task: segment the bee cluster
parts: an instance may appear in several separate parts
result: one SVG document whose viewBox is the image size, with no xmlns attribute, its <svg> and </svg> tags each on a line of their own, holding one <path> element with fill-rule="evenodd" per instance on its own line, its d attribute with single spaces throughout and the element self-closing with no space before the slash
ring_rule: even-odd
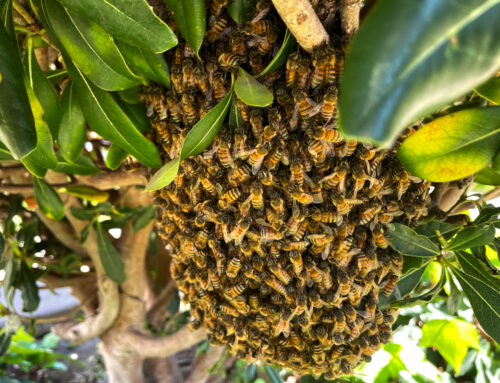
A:
<svg viewBox="0 0 500 383">
<path fill-rule="evenodd" d="M 336 128 L 335 112 L 337 80 L 342 60 L 341 50 L 330 44 L 306 55 L 299 47 L 289 55 L 286 65 L 260 79 L 274 94 L 274 104 L 267 108 L 250 107 L 236 100 L 242 122 L 232 132 L 226 123 L 205 153 L 185 159 L 174 182 L 156 193 L 159 233 L 172 250 L 171 271 L 185 302 L 191 304 L 191 328 L 206 327 L 212 344 L 223 344 L 239 358 L 258 359 L 300 372 L 328 378 L 350 373 L 359 363 L 370 360 L 370 356 L 389 339 L 397 311 L 392 309 L 382 311 L 377 308 L 379 294 L 391 295 L 402 271 L 402 257 L 389 247 L 384 233 L 392 220 L 411 224 L 425 213 L 429 184 L 411 176 L 399 163 L 394 150 L 379 150 L 354 141 L 344 141 Z M 209 6 L 209 24 L 199 60 L 185 44 L 166 54 L 171 71 L 172 89 L 168 91 L 158 86 L 149 86 L 143 93 L 157 142 L 164 149 L 165 162 L 178 156 L 183 140 L 190 128 L 228 93 L 232 71 L 238 65 L 255 74 L 260 73 L 279 48 L 285 28 L 269 1 L 259 1 L 253 20 L 237 25 L 231 20 L 225 8 L 227 1 L 215 0 Z"/>
</svg>

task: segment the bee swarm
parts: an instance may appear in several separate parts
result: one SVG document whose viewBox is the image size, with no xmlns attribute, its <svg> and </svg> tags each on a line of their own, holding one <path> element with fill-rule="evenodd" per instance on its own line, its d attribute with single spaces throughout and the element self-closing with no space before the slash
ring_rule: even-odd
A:
<svg viewBox="0 0 500 383">
<path fill-rule="evenodd" d="M 384 233 L 392 220 L 411 224 L 425 212 L 429 184 L 412 177 L 400 165 L 394 150 L 380 150 L 352 141 L 344 142 L 336 128 L 335 108 L 338 76 L 342 63 L 342 50 L 334 43 L 308 54 L 297 48 L 289 56 L 286 65 L 258 80 L 274 93 L 274 104 L 266 108 L 249 107 L 236 99 L 242 122 L 231 130 L 226 122 L 211 146 L 203 153 L 182 161 L 177 179 L 172 184 L 156 193 L 159 233 L 172 250 L 171 273 L 191 310 L 191 328 L 208 328 L 210 343 L 226 345 L 239 358 L 258 359 L 303 373 L 329 378 L 350 373 L 359 363 L 370 360 L 370 356 L 391 337 L 391 326 L 398 313 L 393 309 L 381 311 L 377 308 L 379 294 L 390 295 L 402 271 L 402 257 L 388 246 Z M 230 88 L 231 72 L 239 65 L 254 74 L 260 73 L 276 53 L 283 39 L 285 27 L 268 1 L 258 1 L 253 21 L 237 25 L 228 15 L 224 0 L 213 0 L 210 5 L 206 39 L 200 51 L 201 62 L 184 43 L 166 54 L 171 73 L 172 90 L 155 85 L 144 89 L 143 95 L 158 145 L 162 147 L 165 162 L 178 157 L 183 140 L 190 128 L 226 95 Z M 328 13 L 328 1 L 318 1 L 315 10 L 326 25 L 338 24 L 333 7 Z M 176 29 L 172 19 L 167 22 Z"/>
</svg>

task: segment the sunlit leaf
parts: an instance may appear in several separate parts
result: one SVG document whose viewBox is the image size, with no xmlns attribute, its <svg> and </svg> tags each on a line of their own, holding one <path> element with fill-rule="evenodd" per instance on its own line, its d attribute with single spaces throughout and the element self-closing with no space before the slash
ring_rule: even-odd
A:
<svg viewBox="0 0 500 383">
<path fill-rule="evenodd" d="M 273 100 L 273 94 L 263 85 L 247 72 L 240 67 L 238 69 L 239 74 L 235 83 L 234 90 L 239 99 L 247 105 L 258 107 L 264 107 L 270 105 Z"/>
<path fill-rule="evenodd" d="M 86 119 L 91 128 L 106 139 L 116 144 L 133 155 L 138 160 L 146 166 L 156 168 L 162 165 L 156 146 L 139 132 L 127 115 L 116 102 L 111 94 L 100 89 L 91 84 L 82 74 L 69 60 L 65 60 L 69 72 L 72 79 L 79 98 L 80 103 Z"/>
<path fill-rule="evenodd" d="M 125 281 L 126 277 L 123 260 L 121 259 L 120 255 L 113 245 L 107 234 L 103 228 L 101 222 L 96 222 L 95 226 L 97 234 L 97 241 L 100 259 L 104 269 L 109 278 L 115 282 L 120 284 Z"/>
<path fill-rule="evenodd" d="M 500 186 L 500 173 L 489 167 L 486 167 L 482 169 L 474 176 L 474 182 L 479 183 L 485 185 Z"/>
<path fill-rule="evenodd" d="M 399 157 L 402 163 L 412 174 L 433 182 L 444 182 L 463 178 L 472 174 L 488 165 L 495 155 L 500 141 L 500 106 L 473 108 L 464 110 L 441 117 L 425 125 L 415 133 L 405 140 L 398 152 Z"/>
<path fill-rule="evenodd" d="M 373 383 L 385 383 L 393 381 L 399 377 L 401 371 L 407 370 L 406 366 L 399 355 L 402 348 L 402 345 L 391 343 L 384 346 L 384 351 L 388 352 L 392 356 L 390 359 L 378 372 Z"/>
<path fill-rule="evenodd" d="M 65 187 L 58 190 L 60 192 L 66 193 L 77 197 L 83 199 L 99 203 L 106 202 L 109 198 L 109 194 L 107 191 L 99 190 L 89 186 L 85 185 L 72 185 Z"/>
<path fill-rule="evenodd" d="M 477 257 L 473 254 L 468 253 L 463 251 L 457 251 L 455 254 L 464 272 L 476 278 L 481 279 L 486 282 L 492 287 L 496 287 L 496 288 L 500 293 L 500 276 L 494 275 L 492 274 L 492 270 Z"/>
<path fill-rule="evenodd" d="M 254 12 L 257 0 L 233 0 L 230 5 L 228 5 L 226 9 L 229 14 L 238 25 L 245 21 L 249 20 Z"/>
<path fill-rule="evenodd" d="M 295 45 L 296 41 L 295 37 L 291 34 L 288 28 L 285 33 L 284 39 L 282 44 L 278 52 L 274 58 L 270 62 L 264 70 L 256 76 L 258 78 L 266 75 L 272 72 L 282 66 L 286 61 L 291 51 Z"/>
<path fill-rule="evenodd" d="M 208 147 L 215 137 L 223 123 L 229 110 L 231 100 L 233 95 L 231 90 L 214 108 L 209 111 L 205 117 L 196 123 L 185 138 L 181 151 L 180 157 L 169 162 L 154 174 L 146 186 L 146 191 L 153 191 L 164 187 L 171 183 L 176 177 L 179 167 L 181 161 L 189 156 L 198 154 L 202 152 Z"/>
<path fill-rule="evenodd" d="M 138 85 L 141 81 L 129 69 L 110 35 L 104 29 L 94 22 L 77 14 L 67 10 L 55 0 L 35 0 L 40 4 L 39 11 L 42 16 L 42 21 L 49 35 L 56 43 L 60 43 L 77 67 L 88 76 L 91 81 L 101 88 L 107 90 L 119 90 Z"/>
<path fill-rule="evenodd" d="M 454 369 L 458 373 L 460 373 L 460 368 L 469 348 L 479 349 L 479 340 L 476 328 L 470 323 L 457 319 L 436 319 L 425 323 L 422 328 L 422 336 L 420 342 L 421 347 L 436 347 L 441 355 Z"/>
<path fill-rule="evenodd" d="M 36 200 L 39 207 L 43 214 L 52 219 L 59 220 L 63 218 L 65 213 L 64 209 L 64 205 L 61 199 L 55 190 L 47 183 L 43 179 L 34 178 L 34 191 Z"/>
<path fill-rule="evenodd" d="M 476 93 L 478 93 L 482 97 L 495 104 L 500 104 L 500 76 L 489 80 L 487 82 L 475 89 Z"/>
<path fill-rule="evenodd" d="M 412 229 L 402 224 L 394 223 L 391 229 L 387 233 L 388 240 L 393 248 L 400 253 L 404 255 L 422 257 L 433 257 L 440 254 L 439 247 L 426 237 L 418 234 Z"/>
<path fill-rule="evenodd" d="M 74 162 L 78 157 L 82 149 L 86 139 L 86 128 L 85 119 L 78 98 L 77 99 L 75 88 L 72 82 L 71 82 L 66 85 L 61 98 L 61 106 L 62 112 L 60 118 L 58 137 L 58 143 L 60 152 L 66 161 L 70 162 Z"/>
<path fill-rule="evenodd" d="M 109 169 L 114 170 L 118 169 L 125 158 L 129 155 L 127 151 L 124 150 L 115 144 L 112 144 L 109 149 L 106 155 L 105 162 L 106 165 Z"/>
<path fill-rule="evenodd" d="M 205 2 L 204 0 L 191 0 L 187 1 L 169 0 L 165 0 L 168 7 L 173 12 L 173 16 L 181 34 L 195 53 L 197 55 L 203 41 L 206 25 Z"/>
<path fill-rule="evenodd" d="M 495 236 L 495 229 L 493 225 L 488 226 L 490 227 L 485 228 L 474 226 L 465 228 L 463 231 L 459 232 L 455 238 L 450 242 L 446 250 L 463 250 L 478 246 L 483 246 L 490 243 L 494 240 Z"/>
<path fill-rule="evenodd" d="M 118 39 L 125 41 L 130 44 L 156 52 L 162 52 L 174 47 L 177 43 L 177 38 L 171 29 L 160 19 L 155 14 L 148 3 L 144 0 L 92 0 L 88 1 L 74 0 L 57 0 L 64 6 L 70 10 L 82 15 L 95 22 L 105 29 L 109 34 Z"/>
<path fill-rule="evenodd" d="M 345 60 L 345 66 L 339 92 L 339 125 L 347 135 L 363 138 L 381 144 L 390 145 L 402 130 L 418 119 L 457 99 L 485 81 L 497 71 L 500 54 L 500 24 L 498 18 L 500 7 L 500 0 L 471 0 L 467 1 L 447 0 L 404 0 L 398 1 L 380 0 L 363 22 L 359 31 L 354 37 Z"/>
<path fill-rule="evenodd" d="M 0 102 L 0 140 L 4 143 L 15 158 L 19 159 L 35 149 L 37 141 L 34 119 L 31 111 L 28 96 L 24 84 L 24 76 L 23 69 L 14 37 L 10 38 L 4 26 L 1 22 L 0 25 L 0 72 L 2 77 L 0 83 L 0 100 L 8 100 L 8 102 Z"/>
</svg>

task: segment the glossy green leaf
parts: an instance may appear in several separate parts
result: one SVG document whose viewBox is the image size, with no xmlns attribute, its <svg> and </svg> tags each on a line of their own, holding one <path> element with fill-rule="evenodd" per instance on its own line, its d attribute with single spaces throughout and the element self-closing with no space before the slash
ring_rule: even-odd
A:
<svg viewBox="0 0 500 383">
<path fill-rule="evenodd" d="M 171 0 L 165 0 L 168 7 L 173 13 L 174 20 L 179 29 L 181 34 L 195 53 L 197 55 L 200 48 L 203 42 L 206 25 L 205 2 L 204 0 L 189 0 L 185 1 Z"/>
<path fill-rule="evenodd" d="M 56 35 L 56 39 L 62 46 L 77 67 L 88 76 L 91 81 L 101 88 L 107 90 L 119 90 L 134 86 L 140 83 L 140 79 L 135 76 L 127 66 L 121 54 L 110 35 L 96 23 L 79 15 L 65 9 L 55 0 L 43 0 L 41 10 L 45 22 L 49 23 L 47 33 Z"/>
<path fill-rule="evenodd" d="M 492 222 L 498 220 L 498 219 L 500 215 L 500 207 L 497 207 L 491 204 L 487 204 L 487 205 L 481 207 L 479 213 L 479 214 L 474 221 L 475 225 L 482 224 L 487 224 Z"/>
<path fill-rule="evenodd" d="M 286 62 L 289 55 L 295 45 L 296 41 L 295 37 L 291 34 L 288 28 L 285 33 L 284 39 L 282 44 L 279 50 L 274 58 L 270 62 L 262 72 L 255 77 L 259 78 L 266 75 L 272 72 L 282 66 Z"/>
<path fill-rule="evenodd" d="M 97 215 L 110 215 L 113 213 L 113 209 L 112 205 L 108 202 L 102 203 L 96 206 L 88 208 L 77 208 L 73 206 L 70 209 L 73 216 L 78 219 L 86 221 L 91 220 Z"/>
<path fill-rule="evenodd" d="M 118 105 L 111 94 L 100 89 L 91 84 L 76 67 L 74 67 L 70 61 L 65 60 L 69 72 L 75 86 L 84 115 L 91 128 L 106 139 L 116 144 L 133 155 L 136 158 L 145 166 L 156 168 L 161 166 L 161 160 L 156 146 L 139 132 L 127 115 Z"/>
<path fill-rule="evenodd" d="M 439 247 L 426 237 L 418 234 L 412 229 L 402 224 L 394 223 L 391 228 L 387 233 L 387 237 L 392 247 L 401 254 L 409 256 L 424 257 L 433 257 L 439 255 L 440 253 Z"/>
<path fill-rule="evenodd" d="M 57 137 L 61 108 L 59 103 L 59 99 L 51 83 L 47 78 L 41 69 L 33 51 L 32 43 L 32 39 L 28 37 L 28 45 L 24 60 L 24 67 L 30 84 L 43 109 L 43 118 L 49 126 L 51 133 L 54 137 Z"/>
<path fill-rule="evenodd" d="M 45 71 L 44 73 L 47 78 L 52 85 L 56 85 L 57 84 L 67 76 L 67 71 L 64 67 L 63 69 L 58 69 Z"/>
<path fill-rule="evenodd" d="M 141 103 L 140 96 L 139 92 L 140 92 L 139 86 L 129 88 L 118 92 L 119 97 L 125 102 L 131 104 L 137 104 Z"/>
<path fill-rule="evenodd" d="M 71 185 L 66 187 L 65 187 L 58 190 L 59 192 L 63 192 L 77 197 L 83 199 L 99 203 L 106 202 L 109 198 L 109 192 L 101 190 L 96 189 L 92 187 L 84 185 Z"/>
<path fill-rule="evenodd" d="M 238 71 L 239 74 L 234 86 L 234 90 L 239 99 L 247 105 L 258 107 L 264 107 L 270 105 L 273 100 L 273 95 L 265 86 L 260 83 L 251 75 L 239 66 Z"/>
<path fill-rule="evenodd" d="M 459 225 L 452 224 L 440 221 L 431 221 L 431 222 L 417 226 L 415 230 L 417 234 L 422 235 L 428 238 L 435 243 L 437 242 L 437 238 L 436 231 L 440 231 L 439 232 L 445 240 L 451 239 L 460 229 Z"/>
<path fill-rule="evenodd" d="M 126 102 L 114 93 L 114 98 L 117 103 L 127 116 L 137 129 L 139 132 L 143 133 L 147 132 L 150 128 L 150 123 L 147 114 L 146 106 L 143 103 L 133 104 Z"/>
<path fill-rule="evenodd" d="M 500 76 L 491 79 L 482 85 L 475 89 L 476 93 L 478 93 L 482 97 L 495 104 L 500 104 Z"/>
<path fill-rule="evenodd" d="M 89 1 L 73 0 L 58 0 L 63 6 L 74 12 L 82 15 L 95 22 L 105 29 L 109 34 L 132 45 L 150 50 L 154 52 L 163 52 L 177 45 L 177 38 L 171 29 L 160 19 L 155 14 L 148 3 L 144 0 L 93 0 Z"/>
<path fill-rule="evenodd" d="M 124 150 L 115 144 L 112 144 L 109 149 L 106 155 L 105 162 L 107 167 L 112 170 L 116 170 L 121 164 L 125 158 L 129 155 L 127 151 Z"/>
<path fill-rule="evenodd" d="M 500 24 L 498 20 L 500 13 L 500 0 L 440 0 L 404 0 L 398 1 L 380 0 L 363 22 L 359 31 L 354 37 L 345 60 L 345 66 L 339 92 L 339 124 L 345 134 L 388 146 L 394 141 L 401 131 L 416 120 L 457 99 L 488 79 L 497 71 L 500 54 Z"/>
<path fill-rule="evenodd" d="M 4 144 L 0 142 L 0 161 L 5 160 L 9 160 L 13 161 L 15 160 L 14 158 L 8 149 Z"/>
<path fill-rule="evenodd" d="M 458 260 L 463 271 L 469 275 L 488 283 L 491 287 L 495 287 L 500 293 L 500 276 L 492 274 L 492 271 L 487 264 L 483 263 L 476 255 L 466 252 L 462 251 L 458 251 L 455 253 Z"/>
<path fill-rule="evenodd" d="M 228 120 L 230 131 L 234 133 L 234 131 L 240 127 L 243 123 L 243 119 L 240 111 L 238 107 L 236 102 L 236 98 L 233 98 L 231 102 L 229 116 L 229 122 Z"/>
<path fill-rule="evenodd" d="M 104 269 L 109 278 L 117 283 L 122 283 L 125 281 L 126 277 L 123 261 L 102 226 L 101 222 L 96 222 L 95 227 L 96 227 L 98 247 L 100 259 Z"/>
<path fill-rule="evenodd" d="M 265 364 L 264 367 L 264 369 L 268 376 L 270 381 L 270 383 L 282 383 L 284 382 L 282 377 L 279 374 L 276 368 L 272 366 Z"/>
<path fill-rule="evenodd" d="M 190 156 L 198 154 L 204 151 L 212 142 L 223 123 L 229 110 L 231 100 L 233 95 L 231 90 L 215 107 L 210 110 L 204 118 L 197 122 L 189 132 L 184 141 L 181 151 L 180 157 L 171 161 L 166 164 L 159 170 L 155 173 L 146 186 L 146 191 L 153 191 L 164 187 L 171 183 L 176 177 L 179 167 L 181 161 Z"/>
<path fill-rule="evenodd" d="M 31 111 L 28 96 L 24 84 L 24 74 L 15 39 L 9 36 L 3 24 L 0 23 L 0 70 L 0 100 L 4 100 L 0 103 L 0 140 L 4 143 L 15 158 L 19 159 L 31 152 L 35 149 L 37 141 L 34 119 Z"/>
<path fill-rule="evenodd" d="M 488 165 L 495 155 L 500 141 L 500 106 L 473 108 L 453 113 L 437 119 L 425 125 L 415 133 L 405 140 L 398 152 L 399 157 L 402 163 L 412 174 L 433 182 L 446 182 L 466 177 L 478 171 Z"/>
<path fill-rule="evenodd" d="M 422 336 L 420 342 L 421 347 L 436 347 L 441 355 L 454 369 L 458 373 L 460 373 L 460 368 L 469 348 L 479 349 L 479 340 L 477 331 L 473 324 L 457 319 L 436 319 L 425 323 L 422 328 Z"/>
<path fill-rule="evenodd" d="M 12 0 L 2 0 L 0 3 L 0 23 L 4 26 L 6 30 L 8 35 L 14 38 L 15 34 L 14 25 L 13 26 L 12 7 Z"/>
<path fill-rule="evenodd" d="M 157 54 L 151 51 L 133 46 L 121 41 L 115 41 L 122 54 L 126 62 L 132 70 L 134 72 L 139 75 L 156 82 L 162 84 L 168 88 L 170 88 L 170 79 L 168 66 L 163 55 L 164 54 Z"/>
<path fill-rule="evenodd" d="M 494 240 L 495 236 L 495 227 L 492 225 L 488 226 L 490 227 L 484 228 L 476 226 L 468 227 L 461 231 L 457 235 L 449 244 L 446 250 L 463 250 L 468 249 L 472 247 L 482 246 L 486 245 L 490 243 Z"/>
<path fill-rule="evenodd" d="M 86 140 L 86 127 L 84 115 L 75 90 L 74 84 L 71 82 L 66 85 L 61 98 L 61 104 L 62 112 L 60 118 L 58 133 L 58 143 L 60 152 L 66 161 L 73 162 L 77 159 L 83 147 Z"/>
<path fill-rule="evenodd" d="M 136 213 L 132 221 L 133 227 L 134 232 L 135 232 L 144 228 L 154 220 L 156 216 L 156 209 L 153 204 L 146 206 L 142 206 L 136 209 Z"/>
<path fill-rule="evenodd" d="M 82 153 L 76 158 L 74 162 L 70 163 L 66 162 L 59 152 L 57 153 L 58 161 L 56 167 L 53 168 L 54 171 L 67 174 L 86 175 L 98 174 L 100 171 L 95 165 L 91 159 L 87 156 Z"/>
<path fill-rule="evenodd" d="M 486 167 L 482 169 L 474 176 L 474 182 L 485 185 L 500 186 L 500 173 L 496 171 L 490 167 Z"/>
<path fill-rule="evenodd" d="M 403 256 L 404 260 L 402 273 L 404 275 L 414 269 L 418 269 L 422 267 L 424 263 L 425 258 L 419 257 L 407 256 Z"/>
<path fill-rule="evenodd" d="M 396 285 L 392 294 L 388 297 L 387 297 L 380 293 L 378 306 L 382 308 L 390 306 L 391 303 L 402 299 L 409 295 L 415 288 L 419 283 L 425 270 L 427 265 L 425 265 L 417 269 L 416 268 L 412 269 L 400 278 Z"/>
<path fill-rule="evenodd" d="M 242 22 L 250 20 L 251 17 L 255 10 L 255 5 L 258 0 L 232 0 L 231 4 L 226 7 L 227 11 L 232 18 L 237 24 L 241 24 Z"/>
<path fill-rule="evenodd" d="M 34 190 L 35 198 L 39 207 L 43 214 L 52 219 L 59 220 L 63 218 L 65 213 L 64 209 L 64 205 L 61 199 L 55 190 L 47 183 L 42 179 L 34 178 Z"/>
<path fill-rule="evenodd" d="M 19 268 L 18 267 L 18 263 L 12 254 L 7 260 L 4 268 L 5 272 L 3 283 L 2 285 L 4 292 L 5 302 L 9 302 L 8 296 L 10 291 L 14 285 L 17 278 Z"/>
<path fill-rule="evenodd" d="M 21 291 L 21 295 L 23 303 L 22 311 L 26 312 L 31 312 L 36 310 L 40 302 L 39 292 L 36 283 L 37 277 L 37 273 L 32 269 L 23 261 L 20 265 L 19 272 L 18 276 L 16 280 L 16 287 Z"/>
<path fill-rule="evenodd" d="M 446 273 L 445 268 L 439 265 L 441 270 L 441 274 L 438 278 L 438 282 L 429 290 L 417 296 L 410 296 L 400 301 L 395 301 L 391 306 L 398 308 L 411 307 L 417 305 L 421 305 L 426 304 L 433 301 L 438 295 L 442 290 L 446 282 Z M 426 266 L 426 269 L 432 269 L 438 263 L 434 262 Z"/>
<path fill-rule="evenodd" d="M 458 288 L 456 284 L 452 275 L 448 274 L 449 291 L 449 295 L 446 301 L 446 306 L 448 314 L 453 315 L 455 315 L 457 311 L 459 305 L 462 299 L 462 294 L 460 290 Z"/>
<path fill-rule="evenodd" d="M 500 292 L 496 287 L 490 286 L 488 282 L 483 279 L 462 271 L 456 268 L 452 268 L 453 272 L 460 284 L 464 292 L 468 297 L 474 313 L 482 327 L 496 342 L 500 342 L 500 328 L 497 323 L 500 323 Z"/>
</svg>

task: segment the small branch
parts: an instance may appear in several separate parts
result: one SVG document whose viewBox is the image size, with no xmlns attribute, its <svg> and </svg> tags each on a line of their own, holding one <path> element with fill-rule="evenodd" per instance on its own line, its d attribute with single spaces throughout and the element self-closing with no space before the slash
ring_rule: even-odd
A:
<svg viewBox="0 0 500 383">
<path fill-rule="evenodd" d="M 17 193 L 29 193 L 33 191 L 33 184 L 31 183 L 29 184 L 23 184 L 19 185 L 15 184 L 0 184 L 0 192 Z M 64 187 L 71 185 L 73 183 L 63 183 L 61 184 L 51 184 L 51 186 L 55 188 Z"/>
<path fill-rule="evenodd" d="M 17 0 L 14 0 L 13 3 L 13 7 L 15 10 L 17 12 L 25 19 L 28 24 L 32 24 L 36 23 L 36 21 L 25 8 L 21 5 L 19 3 Z"/>
<path fill-rule="evenodd" d="M 145 185 L 147 182 L 146 173 L 146 169 L 140 168 L 133 171 L 127 172 L 104 172 L 90 176 L 75 176 L 79 184 L 90 186 L 100 190 L 107 190 L 119 187 L 138 185 Z"/>
<path fill-rule="evenodd" d="M 155 337 L 133 331 L 128 331 L 123 334 L 123 339 L 143 357 L 148 358 L 167 357 L 198 343 L 205 339 L 207 335 L 206 329 L 201 329 L 194 331 L 192 331 L 186 326 L 173 334 L 161 337 Z"/>
<path fill-rule="evenodd" d="M 475 203 L 471 201 L 466 201 L 462 203 L 453 208 L 449 213 L 449 215 L 454 215 L 472 209 L 476 207 Z M 485 201 L 489 201 L 496 198 L 500 197 L 500 188 L 495 188 L 497 189 L 492 190 L 484 195 L 480 200 Z"/>
<path fill-rule="evenodd" d="M 220 359 L 223 355 L 225 348 L 221 346 L 211 348 L 206 352 L 196 357 L 191 366 L 191 373 L 185 383 L 206 383 L 211 375 L 207 371 L 216 364 Z"/>
<path fill-rule="evenodd" d="M 152 306 L 149 310 L 146 317 L 151 323 L 156 324 L 158 321 L 158 314 L 162 314 L 165 309 L 166 304 L 169 302 L 172 297 L 176 287 L 176 283 L 171 279 L 161 294 L 157 297 Z"/>
<path fill-rule="evenodd" d="M 282 19 L 301 47 L 308 52 L 312 52 L 313 48 L 329 41 L 329 37 L 321 22 L 315 12 L 311 4 L 308 0 L 271 0 Z"/>
<path fill-rule="evenodd" d="M 350 39 L 359 27 L 359 23 L 360 11 L 362 4 L 362 0 L 341 0 L 340 12 L 342 24 L 342 29 L 345 35 Z"/>
<path fill-rule="evenodd" d="M 95 284 L 95 273 L 88 273 L 84 275 L 80 276 L 72 276 L 69 278 L 65 279 L 61 277 L 57 276 L 49 272 L 45 272 L 39 280 L 44 283 L 51 289 L 76 286 L 88 284 Z"/>
<path fill-rule="evenodd" d="M 88 252 L 85 248 L 80 242 L 72 227 L 64 221 L 53 220 L 47 217 L 37 209 L 36 212 L 39 218 L 61 243 L 71 250 L 80 255 L 84 256 L 88 256 Z"/>
</svg>

